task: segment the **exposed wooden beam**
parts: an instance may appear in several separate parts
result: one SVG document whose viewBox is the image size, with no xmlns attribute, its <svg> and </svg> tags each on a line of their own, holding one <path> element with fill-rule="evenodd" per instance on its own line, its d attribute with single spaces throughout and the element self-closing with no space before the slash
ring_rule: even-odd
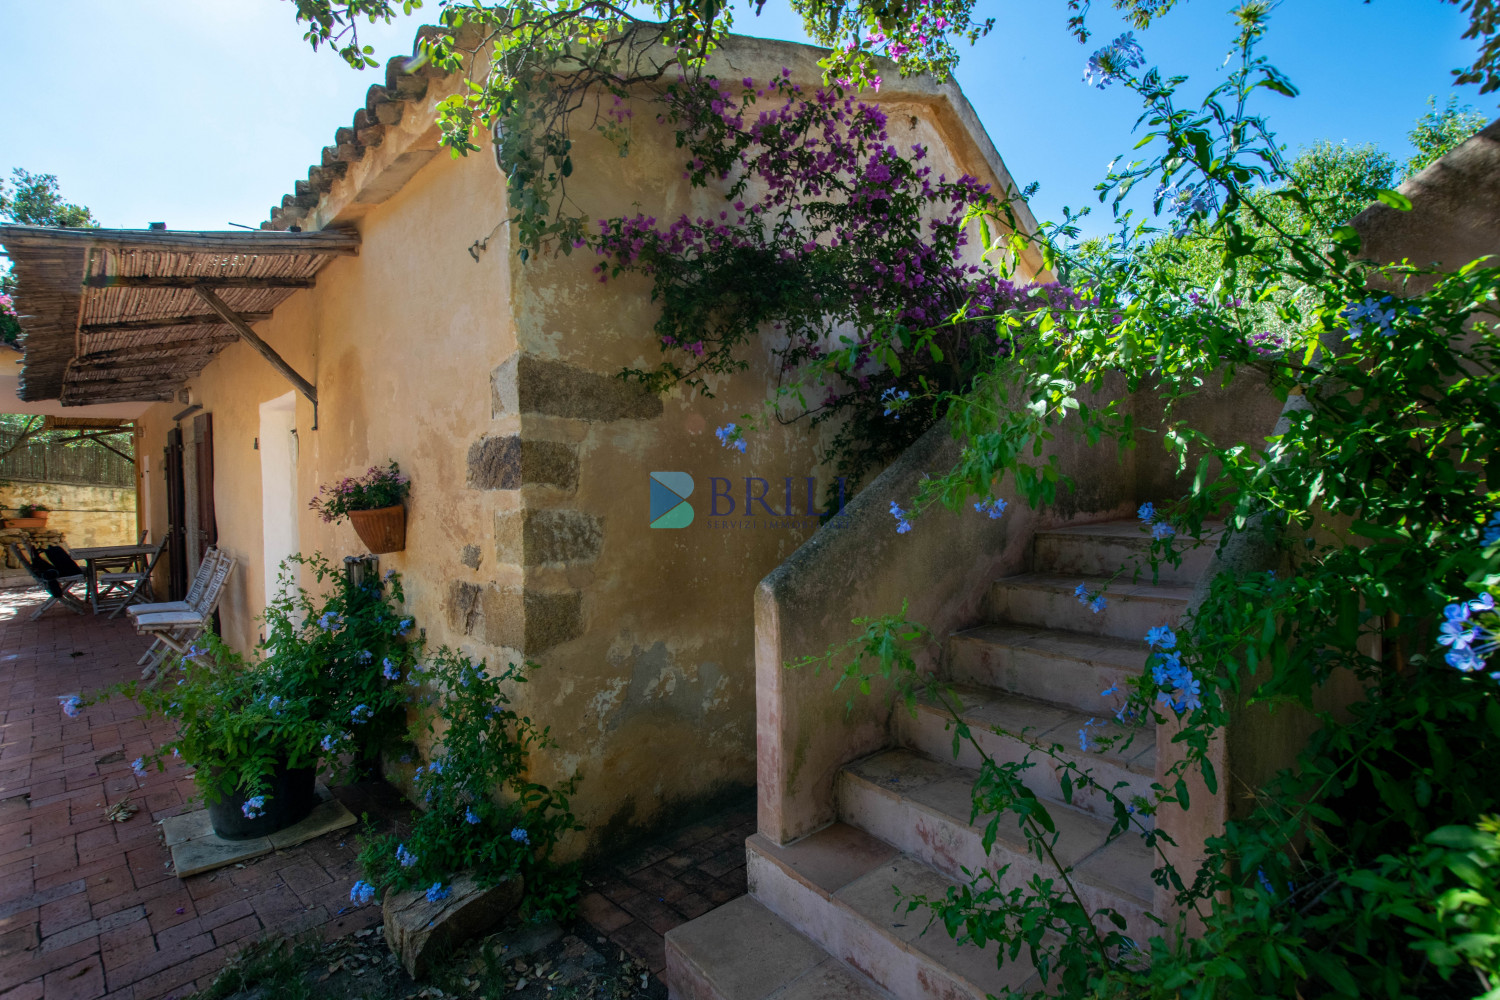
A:
<svg viewBox="0 0 1500 1000">
<path fill-rule="evenodd" d="M 174 370 L 180 370 L 182 366 L 200 359 L 205 363 L 216 354 L 212 351 L 206 351 L 199 354 L 179 354 L 157 357 L 128 356 L 110 359 L 86 360 L 82 358 L 76 359 L 68 366 L 68 372 L 95 372 L 156 367 L 174 367 Z M 184 372 L 181 377 L 187 377 Z"/>
<path fill-rule="evenodd" d="M 147 352 L 173 352 L 203 348 L 217 349 L 227 344 L 238 342 L 241 338 L 236 330 L 225 333 L 215 333 L 203 336 L 165 341 L 157 341 L 92 352 L 77 356 L 75 362 L 90 362 L 132 357 Z"/>
<path fill-rule="evenodd" d="M 224 321 L 215 314 L 188 315 L 150 319 L 139 319 L 81 325 L 79 329 L 80 334 L 96 334 L 145 330 L 178 326 L 195 326 L 199 325 L 214 326 L 224 325 Z M 248 322 L 258 322 L 271 318 L 272 312 L 246 312 L 239 314 Z"/>
<path fill-rule="evenodd" d="M 360 234 L 347 230 L 329 230 L 299 233 L 272 230 L 232 232 L 204 231 L 69 229 L 7 225 L 0 227 L 0 243 L 12 249 L 22 247 L 98 247 L 113 250 L 141 249 L 162 252 L 189 253 L 347 256 L 359 254 Z"/>
<path fill-rule="evenodd" d="M 276 351 L 255 334 L 248 324 L 225 303 L 211 288 L 199 286 L 195 288 L 196 294 L 227 323 L 236 329 L 244 341 L 260 354 L 304 395 L 316 407 L 318 402 L 316 388 L 284 361 Z"/>
<path fill-rule="evenodd" d="M 229 276 L 215 277 L 193 276 L 121 275 L 91 275 L 84 279 L 83 286 L 89 288 L 150 287 L 189 288 L 309 288 L 314 286 L 314 279 L 310 277 L 255 277 Z"/>
</svg>

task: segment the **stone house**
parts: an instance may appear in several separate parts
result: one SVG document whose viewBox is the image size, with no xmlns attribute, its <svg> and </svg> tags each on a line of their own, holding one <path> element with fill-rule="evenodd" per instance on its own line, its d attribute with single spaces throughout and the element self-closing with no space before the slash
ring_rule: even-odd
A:
<svg viewBox="0 0 1500 1000">
<path fill-rule="evenodd" d="M 706 503 L 712 477 L 796 486 L 793 508 L 830 481 L 814 437 L 798 424 L 757 435 L 744 455 L 720 447 L 713 429 L 755 407 L 772 381 L 766 357 L 712 400 L 684 393 L 647 395 L 615 376 L 625 367 L 649 367 L 658 355 L 648 283 L 634 276 L 598 285 L 591 254 L 520 259 L 509 234 L 505 179 L 487 152 L 455 159 L 439 148 L 433 110 L 458 84 L 429 70 L 408 76 L 397 61 L 260 232 L 71 231 L 0 228 L 17 270 L 27 339 L 20 398 L 66 405 L 149 403 L 138 417 L 144 527 L 178 541 L 181 577 L 211 543 L 240 560 L 221 607 L 223 635 L 238 648 L 252 647 L 279 562 L 294 551 L 338 558 L 364 552 L 349 524 L 325 524 L 306 506 L 320 486 L 394 459 L 412 479 L 404 550 L 381 556 L 381 567 L 402 573 L 411 609 L 432 647 L 445 644 L 490 661 L 528 659 L 539 665 L 519 705 L 552 732 L 560 746 L 537 764 L 539 781 L 582 776 L 572 805 L 589 832 L 571 849 L 581 852 L 672 821 L 756 783 L 754 586 L 808 540 L 816 521 L 800 516 L 749 527 L 713 519 Z M 670 131 L 637 112 L 627 158 L 593 134 L 578 136 L 569 196 L 594 219 L 636 206 L 665 218 L 719 210 L 722 194 L 688 185 Z M 924 143 L 939 170 L 975 176 L 998 191 L 1014 188 L 999 155 L 955 84 L 893 80 L 874 98 L 899 126 L 899 141 Z M 716 57 L 720 75 L 819 81 L 816 49 L 736 37 Z M 682 528 L 652 528 L 652 472 L 691 476 L 696 517 Z"/>
</svg>

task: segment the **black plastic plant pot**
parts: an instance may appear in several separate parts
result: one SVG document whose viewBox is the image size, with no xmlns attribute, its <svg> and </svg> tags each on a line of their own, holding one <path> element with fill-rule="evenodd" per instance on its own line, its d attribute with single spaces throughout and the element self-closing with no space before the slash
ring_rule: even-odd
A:
<svg viewBox="0 0 1500 1000">
<path fill-rule="evenodd" d="M 317 771 L 315 765 L 291 770 L 283 764 L 272 774 L 262 811 L 254 818 L 246 817 L 244 810 L 247 796 L 239 789 L 208 805 L 209 818 L 215 834 L 224 840 L 245 840 L 268 835 L 299 822 L 308 815 L 316 804 L 315 784 Z"/>
</svg>

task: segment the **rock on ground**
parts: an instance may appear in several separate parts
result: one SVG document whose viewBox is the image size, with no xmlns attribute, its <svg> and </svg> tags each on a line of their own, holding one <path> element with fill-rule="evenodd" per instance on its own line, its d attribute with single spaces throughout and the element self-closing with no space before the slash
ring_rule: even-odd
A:
<svg viewBox="0 0 1500 1000">
<path fill-rule="evenodd" d="M 392 953 L 396 954 L 412 979 L 422 979 L 429 972 L 434 958 L 488 931 L 504 920 L 518 905 L 522 895 L 523 879 L 517 874 L 484 889 L 470 876 L 460 876 L 452 882 L 450 896 L 435 902 L 429 902 L 423 889 L 387 894 L 383 906 L 385 940 Z"/>
</svg>

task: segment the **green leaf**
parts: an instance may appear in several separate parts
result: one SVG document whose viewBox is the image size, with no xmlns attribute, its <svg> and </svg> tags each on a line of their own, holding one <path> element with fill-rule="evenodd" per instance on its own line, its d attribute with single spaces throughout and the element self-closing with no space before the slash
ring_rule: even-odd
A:
<svg viewBox="0 0 1500 1000">
<path fill-rule="evenodd" d="M 1387 189 L 1381 189 L 1376 192 L 1377 199 L 1384 204 L 1402 211 L 1410 211 L 1413 207 L 1411 201 L 1403 195 L 1396 191 Z"/>
</svg>

